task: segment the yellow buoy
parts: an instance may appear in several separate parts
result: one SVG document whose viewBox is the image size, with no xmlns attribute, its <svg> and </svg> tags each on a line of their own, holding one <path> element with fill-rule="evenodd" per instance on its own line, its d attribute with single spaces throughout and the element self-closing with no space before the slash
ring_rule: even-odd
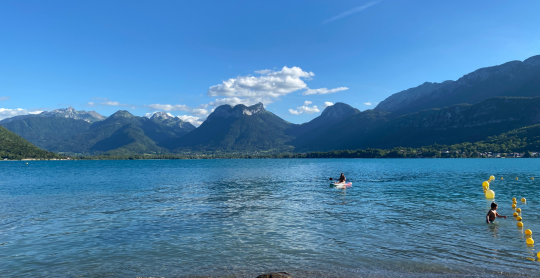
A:
<svg viewBox="0 0 540 278">
<path fill-rule="evenodd" d="M 516 180 L 518 180 L 518 177 L 516 177 Z"/>
<path fill-rule="evenodd" d="M 515 211 L 513 214 L 514 217 L 517 217 L 518 215 L 517 211 L 516 213 Z"/>
<path fill-rule="evenodd" d="M 490 180 L 494 180 L 496 178 L 493 176 L 494 175 L 490 176 Z"/>
<path fill-rule="evenodd" d="M 522 198 L 521 201 L 522 202 L 526 202 L 526 198 Z"/>
<path fill-rule="evenodd" d="M 521 222 L 517 222 L 517 226 L 519 227 L 523 227 L 523 223 Z"/>
<path fill-rule="evenodd" d="M 26 163 L 27 165 L 29 164 L 27 163 Z"/>
<path fill-rule="evenodd" d="M 502 180 L 505 178 L 501 177 L 501 181 Z"/>
<path fill-rule="evenodd" d="M 521 211 L 521 209 L 520 208 L 516 208 L 516 212 L 520 213 Z"/>
<path fill-rule="evenodd" d="M 484 181 L 482 184 L 483 187 L 489 187 L 489 182 L 488 181 Z"/>
<path fill-rule="evenodd" d="M 531 177 L 531 180 L 534 180 L 534 177 Z"/>
<path fill-rule="evenodd" d="M 532 231 L 530 229 L 526 229 L 528 230 L 525 230 L 525 234 L 528 235 L 532 235 Z"/>
<path fill-rule="evenodd" d="M 495 198 L 495 192 L 492 190 L 487 190 L 485 193 L 485 197 L 489 199 L 491 199 Z"/>
<path fill-rule="evenodd" d="M 540 260 L 540 252 L 539 253 L 538 251 L 537 256 Z"/>
<path fill-rule="evenodd" d="M 533 245 L 534 244 L 534 240 L 532 238 L 528 238 L 527 237 L 526 242 L 528 245 Z"/>
<path fill-rule="evenodd" d="M 522 217 L 521 216 L 517 216 L 516 219 L 517 221 L 521 221 L 522 219 Z"/>
<path fill-rule="evenodd" d="M 516 202 L 516 198 L 512 198 L 512 201 L 515 202 Z"/>
<path fill-rule="evenodd" d="M 516 208 L 516 204 L 512 204 L 512 208 Z"/>
</svg>

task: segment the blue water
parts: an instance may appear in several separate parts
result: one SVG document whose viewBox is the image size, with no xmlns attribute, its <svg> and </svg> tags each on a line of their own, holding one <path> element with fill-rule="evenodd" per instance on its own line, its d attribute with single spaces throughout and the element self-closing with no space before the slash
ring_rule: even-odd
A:
<svg viewBox="0 0 540 278">
<path fill-rule="evenodd" d="M 426 276 L 522 274 L 539 275 L 540 267 L 535 255 L 540 249 L 540 159 L 344 159 L 292 160 L 172 160 L 150 161 L 60 161 L 0 162 L 0 272 L 2 277 L 110 277 L 207 275 L 218 277 L 253 277 L 266 271 L 287 271 L 298 277 L 391 277 L 395 275 Z M 484 198 L 481 185 L 491 174 L 497 177 L 490 187 L 495 191 L 500 213 L 511 216 L 488 226 L 484 221 L 491 201 Z M 527 204 L 518 202 L 526 229 L 531 229 L 539 247 L 526 245 L 523 230 L 518 228 L 512 216 L 511 197 L 527 197 Z M 343 171 L 354 187 L 344 191 L 329 187 L 328 177 L 337 178 Z"/>
</svg>

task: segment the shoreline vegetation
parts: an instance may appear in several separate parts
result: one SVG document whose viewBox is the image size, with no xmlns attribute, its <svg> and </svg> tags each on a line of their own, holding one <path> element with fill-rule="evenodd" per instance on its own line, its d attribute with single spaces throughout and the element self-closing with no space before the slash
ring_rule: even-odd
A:
<svg viewBox="0 0 540 278">
<path fill-rule="evenodd" d="M 396 147 L 389 149 L 378 149 L 372 148 L 353 150 L 344 150 L 305 152 L 300 153 L 272 151 L 268 152 L 237 152 L 229 151 L 168 153 L 152 154 L 107 153 L 98 155 L 70 154 L 66 153 L 60 154 L 44 151 L 28 143 L 21 146 L 13 146 L 10 152 L 0 152 L 0 160 L 129 160 L 152 159 L 255 159 L 298 158 L 536 158 L 540 157 L 540 125 L 535 125 L 518 129 L 496 136 L 490 136 L 485 140 L 472 143 L 468 142 L 451 145 L 443 145 L 437 144 L 421 147 Z"/>
<path fill-rule="evenodd" d="M 136 155 L 107 155 L 85 156 L 69 156 L 50 158 L 30 158 L 14 159 L 2 158 L 2 161 L 56 161 L 79 160 L 172 160 L 195 159 L 302 159 L 349 158 L 362 159 L 377 158 L 381 159 L 388 158 L 484 158 L 540 158 L 540 152 L 530 152 L 532 151 L 501 153 L 487 151 L 483 152 L 470 152 L 448 148 L 441 146 L 442 150 L 437 150 L 431 146 L 420 148 L 400 148 L 388 149 L 343 150 L 324 152 L 292 153 L 264 154 L 245 154 L 233 153 L 211 154 L 162 154 L 156 155 L 152 154 Z"/>
</svg>

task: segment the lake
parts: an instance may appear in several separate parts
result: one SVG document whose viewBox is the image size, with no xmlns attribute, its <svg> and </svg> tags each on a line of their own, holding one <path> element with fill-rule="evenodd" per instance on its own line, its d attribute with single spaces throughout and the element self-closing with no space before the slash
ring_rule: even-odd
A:
<svg viewBox="0 0 540 278">
<path fill-rule="evenodd" d="M 180 277 L 198 275 L 221 277 L 252 277 L 270 271 L 286 271 L 297 277 L 392 277 L 396 275 L 432 277 L 437 275 L 443 277 L 465 274 L 483 275 L 540 274 L 540 266 L 536 254 L 540 249 L 540 159 L 273 159 L 244 160 L 65 161 L 0 161 L 0 272 L 3 277 L 124 277 L 147 276 Z M 491 175 L 497 177 L 490 187 L 495 191 L 500 213 L 509 217 L 490 225 L 484 222 L 492 200 L 485 200 L 481 184 Z M 523 228 L 518 230 L 511 206 L 513 197 L 517 198 L 525 229 L 531 229 L 538 246 L 527 246 Z M 353 188 L 341 190 L 330 187 L 329 177 L 338 178 L 342 171 L 353 184 Z M 519 201 L 522 197 L 528 198 L 526 204 Z"/>
</svg>

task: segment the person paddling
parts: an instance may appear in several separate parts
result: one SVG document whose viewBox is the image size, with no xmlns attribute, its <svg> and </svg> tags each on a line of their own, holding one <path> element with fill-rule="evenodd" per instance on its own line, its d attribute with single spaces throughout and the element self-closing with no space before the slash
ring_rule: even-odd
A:
<svg viewBox="0 0 540 278">
<path fill-rule="evenodd" d="M 346 182 L 346 178 L 343 173 L 341 173 L 338 183 L 345 183 Z"/>
</svg>

